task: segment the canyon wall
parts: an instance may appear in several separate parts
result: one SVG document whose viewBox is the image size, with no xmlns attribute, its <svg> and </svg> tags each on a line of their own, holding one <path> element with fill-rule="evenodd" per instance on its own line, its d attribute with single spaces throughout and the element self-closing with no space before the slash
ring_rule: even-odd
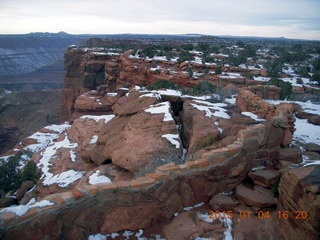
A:
<svg viewBox="0 0 320 240">
<path fill-rule="evenodd" d="M 125 230 L 135 230 L 170 220 L 176 212 L 180 212 L 185 207 L 192 206 L 200 202 L 207 202 L 214 196 L 219 193 L 232 191 L 241 183 L 253 168 L 264 166 L 277 166 L 286 151 L 292 151 L 287 145 L 287 135 L 292 134 L 292 123 L 289 109 L 283 107 L 279 109 L 267 104 L 248 91 L 241 91 L 238 97 L 238 107 L 244 109 L 252 109 L 252 100 L 257 99 L 253 111 L 258 114 L 261 108 L 273 109 L 266 122 L 249 126 L 239 131 L 234 141 L 224 147 L 205 151 L 198 154 L 198 158 L 182 164 L 169 163 L 158 167 L 152 172 L 128 181 L 117 181 L 112 183 L 95 185 L 89 185 L 83 182 L 64 192 L 51 194 L 43 197 L 41 201 L 49 201 L 50 205 L 31 208 L 19 216 L 11 212 L 0 212 L 1 239 L 18 239 L 23 235 L 25 239 L 43 239 L 43 235 L 48 239 L 87 239 L 90 234 L 101 233 L 105 234 Z M 310 239 L 316 239 L 319 233 L 316 229 L 318 223 L 315 217 L 319 207 L 316 199 L 308 208 L 313 217 L 304 221 L 306 228 L 302 231 L 298 224 L 299 235 L 304 234 Z M 285 210 L 291 198 L 295 199 L 294 194 L 286 185 L 289 176 L 298 172 L 287 171 L 280 184 L 281 194 L 280 200 Z M 315 168 L 305 168 L 306 174 L 302 174 L 300 179 L 311 175 L 307 175 Z M 289 240 L 293 233 L 284 232 L 281 238 Z M 302 190 L 299 194 L 302 200 L 308 196 Z M 307 192 L 317 193 L 316 188 L 311 187 Z M 316 194 L 309 197 L 319 199 Z M 296 209 L 307 205 L 297 205 Z M 285 115 L 284 109 L 288 110 Z"/>
</svg>

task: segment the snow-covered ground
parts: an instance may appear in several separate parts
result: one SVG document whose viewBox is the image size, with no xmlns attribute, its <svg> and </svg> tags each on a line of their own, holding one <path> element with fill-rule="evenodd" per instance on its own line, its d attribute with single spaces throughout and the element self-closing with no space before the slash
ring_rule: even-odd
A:
<svg viewBox="0 0 320 240">
<path fill-rule="evenodd" d="M 97 170 L 96 172 L 89 176 L 89 184 L 93 185 L 100 184 L 104 184 L 113 182 L 111 180 L 111 179 L 103 175 L 100 175 L 100 170 Z"/>
<path fill-rule="evenodd" d="M 26 205 L 10 206 L 12 207 L 2 208 L 4 209 L 0 210 L 0 214 L 2 212 L 10 212 L 14 213 L 18 216 L 21 216 L 25 214 L 29 209 L 39 207 L 51 206 L 55 204 L 54 203 L 47 200 L 43 200 L 39 202 L 36 202 L 35 198 L 33 198 Z"/>
<path fill-rule="evenodd" d="M 228 105 L 224 103 L 212 103 L 205 101 L 197 100 L 195 100 L 193 101 L 199 104 L 190 103 L 191 106 L 201 111 L 203 111 L 205 112 L 205 116 L 209 117 L 216 116 L 214 117 L 219 117 L 227 119 L 230 119 L 230 117 L 227 113 L 227 110 L 223 107 L 225 107 Z M 202 105 L 199 105 L 200 104 Z"/>
</svg>

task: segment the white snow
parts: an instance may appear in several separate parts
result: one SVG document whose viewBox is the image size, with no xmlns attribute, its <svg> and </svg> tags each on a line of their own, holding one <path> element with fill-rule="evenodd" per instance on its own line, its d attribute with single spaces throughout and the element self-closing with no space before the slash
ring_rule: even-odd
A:
<svg viewBox="0 0 320 240">
<path fill-rule="evenodd" d="M 302 85 L 308 85 L 309 82 L 310 84 L 310 80 L 309 78 L 305 78 L 294 76 L 296 77 L 280 78 L 280 79 L 286 82 L 288 82 L 292 84 L 294 86 L 298 86 L 302 87 Z M 297 79 L 301 79 L 303 83 L 302 84 L 298 84 L 297 81 Z"/>
<path fill-rule="evenodd" d="M 315 161 L 310 161 L 306 164 L 303 165 L 303 167 L 312 166 L 316 165 L 320 165 L 320 160 L 313 160 Z"/>
<path fill-rule="evenodd" d="M 98 170 L 90 176 L 89 177 L 89 184 L 93 185 L 98 184 L 110 183 L 112 182 L 111 179 L 103 175 L 100 175 L 100 170 Z"/>
<path fill-rule="evenodd" d="M 74 149 L 71 149 L 69 153 L 70 153 L 70 157 L 72 162 L 76 162 L 76 155 Z"/>
<path fill-rule="evenodd" d="M 186 95 L 181 96 L 184 98 L 187 98 L 199 100 L 206 100 L 211 98 L 213 96 L 196 96 Z"/>
<path fill-rule="evenodd" d="M 303 111 L 305 111 L 307 113 L 315 114 L 319 115 L 320 113 L 320 104 L 316 104 L 311 102 L 310 100 L 306 102 L 296 101 L 277 100 L 264 100 L 267 101 L 269 103 L 276 105 L 280 104 L 282 102 L 291 103 L 295 103 L 300 105 Z"/>
<path fill-rule="evenodd" d="M 161 90 L 155 91 L 161 95 L 174 96 L 182 96 L 182 93 L 179 91 L 177 90 L 168 89 L 164 90 Z"/>
<path fill-rule="evenodd" d="M 166 56 L 154 56 L 152 59 L 156 61 L 168 61 L 166 58 Z"/>
<path fill-rule="evenodd" d="M 88 238 L 88 240 L 107 240 L 107 235 L 97 234 L 93 235 L 90 235 Z"/>
<path fill-rule="evenodd" d="M 16 214 L 17 216 L 21 216 L 25 214 L 29 209 L 37 207 L 41 207 L 50 206 L 54 205 L 54 203 L 47 200 L 43 200 L 39 202 L 35 202 L 35 199 L 31 199 L 28 204 L 24 205 L 13 206 L 5 208 L 4 207 L 1 211 L 0 209 L 0 213 L 3 212 L 12 212 Z"/>
<path fill-rule="evenodd" d="M 174 147 L 178 149 L 179 147 L 180 149 L 180 142 L 175 139 L 179 139 L 177 140 L 181 139 L 179 138 L 179 134 L 166 134 L 161 136 L 165 138 L 172 144 L 176 146 Z"/>
<path fill-rule="evenodd" d="M 47 133 L 37 132 L 27 138 L 35 139 L 37 142 L 37 143 L 29 145 L 23 148 L 26 150 L 28 150 L 35 153 L 40 151 L 47 147 L 48 145 L 52 144 L 55 139 L 58 138 L 59 134 L 60 134 L 66 130 L 71 127 L 71 125 L 67 123 L 63 123 L 65 124 L 57 125 L 51 125 L 44 128 L 53 131 L 55 132 L 53 133 Z"/>
<path fill-rule="evenodd" d="M 110 92 L 112 93 L 107 93 L 107 96 L 111 96 L 112 97 L 117 96 L 117 93 L 114 93 Z"/>
<path fill-rule="evenodd" d="M 143 111 L 153 114 L 162 114 L 163 112 L 164 116 L 163 121 L 172 121 L 174 120 L 170 112 L 170 102 L 166 101 L 168 102 L 163 102 L 155 105 L 151 105 L 150 108 L 149 108 Z"/>
<path fill-rule="evenodd" d="M 240 73 L 239 73 L 223 72 L 219 77 L 223 79 L 234 79 L 243 78 Z"/>
<path fill-rule="evenodd" d="M 141 240 L 148 240 L 147 238 L 143 237 L 142 236 L 144 232 L 143 229 L 139 229 L 138 232 L 134 232 L 126 230 L 121 234 L 119 233 L 113 233 L 104 235 L 99 233 L 100 234 L 90 235 L 88 238 L 88 240 L 101 240 L 116 239 L 114 238 L 126 240 L 132 239 Z M 166 240 L 160 236 L 162 235 L 154 235 L 152 236 L 156 237 L 151 239 L 158 240 Z"/>
<path fill-rule="evenodd" d="M 204 104 L 202 105 L 200 105 L 191 103 L 190 105 L 195 108 L 201 111 L 204 111 L 206 116 L 211 118 L 212 116 L 219 117 L 227 119 L 230 119 L 230 117 L 226 112 L 228 111 L 222 107 L 227 107 L 227 104 L 223 103 L 212 103 L 204 101 L 196 100 L 193 101 L 200 104 Z M 213 112 L 210 110 L 214 110 Z M 202 106 L 205 105 L 207 106 Z"/>
<path fill-rule="evenodd" d="M 162 70 L 161 69 L 161 67 L 160 66 L 156 66 L 158 67 L 150 68 L 150 71 L 154 72 Z"/>
<path fill-rule="evenodd" d="M 200 207 L 204 205 L 204 202 L 202 202 L 197 204 L 196 204 L 193 206 L 183 208 L 183 210 L 188 211 L 192 210 L 192 209 Z"/>
<path fill-rule="evenodd" d="M 225 97 L 224 102 L 230 103 L 228 104 L 235 105 L 236 103 L 236 95 L 232 95 L 231 98 L 226 98 Z"/>
<path fill-rule="evenodd" d="M 255 114 L 251 112 L 241 112 L 241 114 L 249 117 L 256 121 L 260 122 L 267 121 L 264 119 L 260 119 L 259 116 L 258 116 Z"/>
<path fill-rule="evenodd" d="M 293 141 L 294 140 L 304 143 L 314 143 L 320 145 L 320 126 L 309 123 L 308 123 L 307 119 L 302 119 L 296 118 L 295 126 L 296 130 L 294 133 L 293 137 Z"/>
<path fill-rule="evenodd" d="M 139 97 L 139 98 L 146 97 L 154 98 L 161 99 L 161 96 L 156 92 L 150 92 L 152 93 L 147 93 L 140 96 Z"/>
<path fill-rule="evenodd" d="M 94 135 L 89 142 L 89 144 L 95 144 L 97 142 L 98 138 L 98 136 L 96 135 Z"/>
<path fill-rule="evenodd" d="M 272 79 L 268 77 L 257 76 L 259 77 L 254 77 L 252 78 L 256 81 L 262 81 L 266 82 Z"/>
<path fill-rule="evenodd" d="M 68 148 L 72 149 L 70 151 L 75 149 L 78 145 L 77 143 L 71 143 L 66 133 L 65 136 L 64 140 L 55 143 L 51 145 L 46 147 L 46 148 L 41 154 L 41 158 L 37 166 L 42 170 L 43 174 L 41 178 L 43 182 L 43 185 L 49 185 L 57 183 L 60 187 L 66 187 L 70 184 L 79 179 L 83 177 L 84 173 L 85 172 L 78 172 L 73 170 L 69 170 L 61 173 L 57 175 L 54 175 L 50 172 L 49 171 L 52 164 L 50 161 L 52 158 L 56 158 L 58 157 L 53 155 L 55 155 L 57 150 L 61 148 Z M 74 152 L 70 152 L 70 156 L 72 161 L 75 161 L 75 155 L 73 156 Z"/>
<path fill-rule="evenodd" d="M 195 59 L 196 60 L 191 61 L 191 63 L 202 64 L 202 58 L 196 56 Z"/>
<path fill-rule="evenodd" d="M 92 115 L 85 115 L 80 118 L 83 119 L 88 119 L 95 120 L 97 122 L 101 120 L 104 120 L 105 124 L 109 122 L 109 121 L 115 117 L 116 116 L 112 114 L 110 115 L 102 115 L 98 116 Z"/>
</svg>

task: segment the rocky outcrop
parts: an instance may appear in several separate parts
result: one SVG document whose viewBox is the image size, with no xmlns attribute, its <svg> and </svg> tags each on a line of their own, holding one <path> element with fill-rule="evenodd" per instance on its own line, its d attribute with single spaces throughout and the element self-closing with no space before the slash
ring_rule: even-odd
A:
<svg viewBox="0 0 320 240">
<path fill-rule="evenodd" d="M 175 122 L 172 117 L 170 111 L 170 106 L 169 102 L 164 102 L 136 114 L 132 116 L 122 116 L 112 119 L 106 127 L 102 129 L 98 139 L 98 145 L 93 150 L 90 156 L 92 161 L 99 165 L 104 161 L 108 159 L 117 165 L 129 171 L 141 174 L 152 170 L 166 162 L 181 162 L 182 150 L 179 135 Z M 153 110 L 158 111 L 164 114 L 154 114 Z M 143 123 L 143 127 L 141 129 L 141 123 Z"/>
<path fill-rule="evenodd" d="M 307 232 L 308 239 L 315 239 L 319 238 L 320 234 L 319 225 L 320 225 L 320 221 L 319 217 L 320 213 L 320 194 L 319 196 L 320 188 L 320 184 L 319 177 L 320 169 L 319 164 L 315 166 L 311 166 L 293 169 L 287 172 L 282 176 L 279 187 L 280 199 L 282 207 L 281 212 L 287 211 L 286 212 L 297 228 L 302 229 Z"/>
</svg>

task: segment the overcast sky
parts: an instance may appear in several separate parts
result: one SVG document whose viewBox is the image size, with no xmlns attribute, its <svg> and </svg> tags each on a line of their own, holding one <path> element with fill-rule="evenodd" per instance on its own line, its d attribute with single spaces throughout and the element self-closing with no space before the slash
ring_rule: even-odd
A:
<svg viewBox="0 0 320 240">
<path fill-rule="evenodd" d="M 55 32 L 64 31 L 70 33 L 98 33 L 102 34 L 125 33 L 175 34 L 194 33 L 216 35 L 257 36 L 294 38 L 320 40 L 320 0 L 191 0 L 89 0 L 0 0 L 0 34 L 15 33 L 44 32 Z"/>
</svg>

